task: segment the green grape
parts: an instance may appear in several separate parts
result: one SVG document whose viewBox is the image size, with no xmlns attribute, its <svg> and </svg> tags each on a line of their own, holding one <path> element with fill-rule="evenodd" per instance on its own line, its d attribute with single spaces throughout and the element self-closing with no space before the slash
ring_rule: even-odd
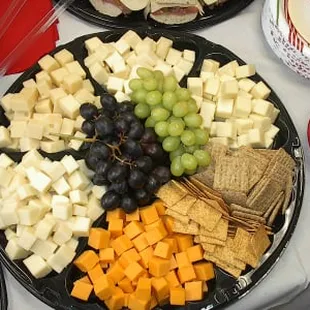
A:
<svg viewBox="0 0 310 310">
<path fill-rule="evenodd" d="M 195 129 L 194 132 L 196 139 L 196 143 L 200 145 L 206 145 L 209 140 L 209 134 L 207 130 L 201 129 Z"/>
<path fill-rule="evenodd" d="M 207 151 L 203 150 L 196 150 L 193 155 L 194 155 L 197 161 L 199 166 L 207 166 L 209 165 L 211 161 L 211 157 L 209 153 Z"/>
<path fill-rule="evenodd" d="M 183 155 L 185 152 L 185 150 L 182 144 L 180 144 L 179 148 L 176 150 L 169 153 L 170 162 L 171 161 L 175 158 L 175 157 Z"/>
<path fill-rule="evenodd" d="M 172 175 L 177 176 L 175 177 L 180 177 L 184 172 L 184 168 L 181 162 L 181 156 L 177 156 L 179 157 L 176 157 L 172 160 L 170 168 Z"/>
<path fill-rule="evenodd" d="M 194 132 L 189 130 L 184 130 L 181 136 L 181 140 L 184 145 L 187 146 L 191 146 L 195 144 L 196 142 L 196 140 Z"/>
<path fill-rule="evenodd" d="M 181 121 L 184 123 L 184 127 L 185 125 L 184 121 L 180 118 L 173 115 L 171 115 L 168 120 L 169 124 L 170 123 L 174 121 Z"/>
<path fill-rule="evenodd" d="M 134 112 L 137 117 L 141 119 L 144 119 L 150 116 L 151 111 L 149 105 L 148 105 L 144 103 L 140 103 L 135 106 Z"/>
<path fill-rule="evenodd" d="M 186 126 L 190 127 L 197 128 L 201 126 L 203 120 L 201 116 L 201 115 L 194 113 L 188 113 L 184 118 L 184 119 Z"/>
<path fill-rule="evenodd" d="M 146 103 L 146 97 L 148 93 L 145 89 L 141 88 L 141 89 L 136 90 L 132 92 L 131 96 L 131 100 L 135 103 Z"/>
<path fill-rule="evenodd" d="M 170 91 L 168 91 L 164 93 L 162 99 L 163 105 L 167 110 L 172 111 L 173 107 L 177 102 L 177 98 L 174 92 Z"/>
<path fill-rule="evenodd" d="M 159 108 L 164 108 L 162 104 L 156 104 L 158 105 L 151 106 L 152 111 L 153 110 Z"/>
<path fill-rule="evenodd" d="M 163 75 L 162 71 L 158 70 L 155 70 L 153 73 L 156 80 L 159 81 L 163 81 L 164 79 L 164 73 Z"/>
<path fill-rule="evenodd" d="M 144 89 L 146 89 L 148 91 L 153 91 L 157 89 L 158 85 L 158 83 L 156 79 L 154 78 L 150 78 L 152 79 L 146 79 L 143 81 L 143 85 Z"/>
<path fill-rule="evenodd" d="M 197 144 L 193 144 L 195 145 L 187 146 L 185 147 L 185 151 L 188 153 L 193 154 L 197 149 L 198 151 L 199 147 Z"/>
<path fill-rule="evenodd" d="M 177 117 L 184 117 L 188 112 L 188 105 L 186 101 L 182 101 L 177 103 L 173 106 L 173 115 Z"/>
<path fill-rule="evenodd" d="M 157 83 L 158 83 L 157 90 L 161 93 L 163 93 L 163 85 L 164 81 L 162 80 L 158 80 Z"/>
<path fill-rule="evenodd" d="M 190 176 L 195 174 L 196 173 L 196 169 L 192 170 L 185 169 L 184 174 L 185 172 L 185 174 Z"/>
<path fill-rule="evenodd" d="M 191 98 L 191 94 L 189 90 L 185 88 L 179 88 L 176 90 L 176 94 L 178 98 L 178 100 L 183 101 L 187 101 Z"/>
<path fill-rule="evenodd" d="M 186 153 L 181 156 L 181 162 L 184 169 L 189 170 L 193 170 L 197 169 L 197 164 L 198 166 L 197 159 L 191 154 Z"/>
<path fill-rule="evenodd" d="M 184 130 L 185 126 L 183 121 L 181 120 L 174 120 L 169 123 L 168 130 L 170 136 L 180 136 Z"/>
<path fill-rule="evenodd" d="M 167 152 L 171 152 L 177 150 L 180 145 L 180 138 L 178 137 L 173 137 L 169 136 L 165 138 L 162 145 L 164 150 Z"/>
<path fill-rule="evenodd" d="M 167 91 L 175 91 L 178 85 L 178 83 L 175 77 L 173 76 L 168 76 L 164 78 L 163 90 L 166 92 Z"/>
<path fill-rule="evenodd" d="M 143 88 L 143 81 L 140 79 L 133 79 L 129 81 L 129 86 L 132 91 L 135 91 L 140 89 Z"/>
<path fill-rule="evenodd" d="M 168 130 L 168 125 L 169 125 L 168 123 L 164 121 L 159 121 L 161 122 L 156 123 L 155 128 L 154 127 L 156 134 L 160 137 L 165 137 L 169 135 Z"/>
<path fill-rule="evenodd" d="M 148 93 L 147 94 L 145 100 L 146 98 L 146 103 L 152 106 L 159 104 L 161 104 L 162 98 L 162 94 L 157 90 L 153 90 L 155 91 L 152 91 Z"/>
<path fill-rule="evenodd" d="M 150 116 L 146 119 L 145 124 L 146 129 L 148 127 L 154 127 L 156 125 L 156 121 Z"/>
<path fill-rule="evenodd" d="M 196 102 L 193 98 L 190 98 L 188 101 L 189 112 L 192 113 L 196 113 L 200 110 L 199 109 Z"/>
<path fill-rule="evenodd" d="M 153 78 L 154 76 L 154 74 L 148 69 L 141 67 L 140 66 L 137 70 L 137 75 L 142 79 L 146 79 Z"/>
<path fill-rule="evenodd" d="M 170 112 L 163 108 L 154 108 L 153 110 L 152 108 L 151 114 L 152 118 L 156 121 L 163 121 L 167 120 L 170 115 Z"/>
</svg>

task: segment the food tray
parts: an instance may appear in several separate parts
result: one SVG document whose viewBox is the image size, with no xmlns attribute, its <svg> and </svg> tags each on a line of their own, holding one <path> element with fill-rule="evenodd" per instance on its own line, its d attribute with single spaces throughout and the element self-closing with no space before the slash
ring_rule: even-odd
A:
<svg viewBox="0 0 310 310">
<path fill-rule="evenodd" d="M 276 124 L 280 128 L 280 132 L 275 140 L 274 148 L 282 147 L 296 160 L 296 166 L 291 203 L 283 216 L 279 215 L 274 223 L 274 234 L 271 238 L 272 244 L 268 251 L 264 255 L 260 264 L 256 269 L 247 269 L 238 280 L 235 279 L 220 269 L 216 267 L 216 278 L 208 283 L 209 291 L 201 302 L 192 302 L 183 307 L 178 308 L 167 305 L 161 309 L 202 309 L 221 308 L 238 300 L 248 293 L 265 278 L 280 257 L 287 245 L 296 226 L 302 205 L 305 181 L 303 152 L 298 134 L 290 117 L 282 103 L 273 91 L 269 99 L 281 112 Z M 95 310 L 106 309 L 103 303 L 91 297 L 88 303 L 78 301 L 70 296 L 70 292 L 73 286 L 73 281 L 81 276 L 80 272 L 72 264 L 59 275 L 54 272 L 42 279 L 35 280 L 26 269 L 21 261 L 12 262 L 5 253 L 4 249 L 7 242 L 3 232 L 0 232 L 0 259 L 6 267 L 12 274 L 25 288 L 42 301 L 55 309 L 68 310 Z M 245 64 L 242 60 L 224 47 L 215 44 L 195 35 L 171 31 L 153 30 L 146 28 L 139 28 L 134 30 L 142 37 L 148 36 L 156 40 L 162 35 L 173 40 L 175 48 L 196 50 L 196 61 L 189 76 L 197 76 L 200 70 L 204 58 L 213 58 L 224 64 L 232 60 L 236 60 L 241 64 Z M 84 46 L 84 40 L 97 35 L 102 41 L 109 42 L 119 39 L 124 34 L 126 30 L 114 30 L 116 31 L 103 32 L 80 37 L 65 45 L 58 47 L 51 55 L 63 48 L 65 48 L 74 53 L 75 57 L 79 61 L 86 71 L 89 79 L 93 82 L 97 96 L 105 90 L 91 78 L 88 70 L 84 65 L 83 60 L 87 55 L 87 51 Z M 10 88 L 7 92 L 15 92 L 21 89 L 23 81 L 33 77 L 40 69 L 38 65 L 34 65 L 21 76 Z M 80 242 L 77 252 L 79 256 L 87 247 L 87 241 L 85 237 Z M 94 225 L 105 227 L 106 223 L 104 214 Z M 49 154 L 49 158 L 54 159 L 59 158 L 60 154 Z M 257 73 L 252 79 L 259 81 L 263 80 Z M 83 153 L 77 152 L 72 154 L 83 158 Z M 14 153 L 16 160 L 20 159 L 20 154 Z M 181 83 L 184 87 L 186 83 L 184 78 Z M 2 123 L 5 121 L 2 113 Z"/>
<path fill-rule="evenodd" d="M 68 11 L 79 18 L 93 24 L 107 28 L 117 29 L 130 28 L 134 28 L 146 26 L 150 26 L 152 27 L 176 30 L 191 31 L 211 26 L 219 23 L 231 18 L 241 11 L 255 0 L 230 0 L 217 8 L 211 9 L 205 8 L 205 15 L 199 17 L 195 20 L 181 25 L 167 25 L 159 23 L 149 18 L 146 21 L 142 11 L 133 13 L 128 16 L 110 17 L 95 10 L 88 0 L 75 0 L 74 3 L 69 6 Z M 53 1 L 57 2 L 60 0 L 55 0 Z"/>
</svg>

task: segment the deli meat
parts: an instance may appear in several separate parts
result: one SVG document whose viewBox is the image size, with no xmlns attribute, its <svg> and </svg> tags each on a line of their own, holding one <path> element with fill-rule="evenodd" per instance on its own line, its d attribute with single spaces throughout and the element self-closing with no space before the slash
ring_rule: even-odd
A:
<svg viewBox="0 0 310 310">
<path fill-rule="evenodd" d="M 174 7 L 164 8 L 154 12 L 152 14 L 156 16 L 165 14 L 178 15 L 182 15 L 189 14 L 198 13 L 199 11 L 198 7 L 191 6 L 189 7 L 179 7 L 178 6 Z"/>
</svg>

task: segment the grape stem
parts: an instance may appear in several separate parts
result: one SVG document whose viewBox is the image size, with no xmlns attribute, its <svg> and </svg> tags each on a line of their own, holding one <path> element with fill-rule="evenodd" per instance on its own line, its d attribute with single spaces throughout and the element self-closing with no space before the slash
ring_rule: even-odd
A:
<svg viewBox="0 0 310 310">
<path fill-rule="evenodd" d="M 98 141 L 96 137 L 92 138 L 86 138 L 80 137 L 69 135 L 62 134 L 50 133 L 51 136 L 53 136 L 61 138 L 65 140 L 76 140 L 86 142 L 92 143 Z"/>
</svg>

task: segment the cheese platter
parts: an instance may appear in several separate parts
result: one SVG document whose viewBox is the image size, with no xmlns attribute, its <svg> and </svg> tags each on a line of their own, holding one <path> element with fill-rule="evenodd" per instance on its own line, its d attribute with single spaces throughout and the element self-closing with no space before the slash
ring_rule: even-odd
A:
<svg viewBox="0 0 310 310">
<path fill-rule="evenodd" d="M 142 302 L 141 291 L 155 292 L 156 300 L 146 299 L 143 308 L 148 309 L 158 303 L 163 310 L 178 305 L 188 309 L 222 308 L 243 297 L 266 277 L 285 249 L 296 226 L 302 205 L 304 186 L 304 167 L 303 152 L 297 132 L 291 119 L 281 101 L 254 68 L 225 48 L 195 35 L 139 27 L 136 31 L 118 30 L 93 34 L 80 37 L 45 56 L 14 83 L 1 100 L 0 142 L 3 150 L 0 160 L 2 206 L 1 210 L 0 260 L 23 286 L 46 304 L 56 309 L 116 309 L 126 305 L 133 309 Z M 48 125 L 56 114 L 61 123 L 56 131 Z M 15 186 L 20 186 L 16 197 L 8 197 Z M 145 250 L 153 252 L 151 261 L 146 260 Z M 259 177 L 253 180 L 250 175 L 254 168 Z M 251 158 L 259 159 L 261 166 L 251 162 Z M 169 268 L 173 256 L 177 267 Z M 232 175 L 233 183 L 222 176 Z M 107 282 L 113 288 L 113 292 L 106 287 Z M 260 199 L 264 199 L 264 209 Z"/>
</svg>

